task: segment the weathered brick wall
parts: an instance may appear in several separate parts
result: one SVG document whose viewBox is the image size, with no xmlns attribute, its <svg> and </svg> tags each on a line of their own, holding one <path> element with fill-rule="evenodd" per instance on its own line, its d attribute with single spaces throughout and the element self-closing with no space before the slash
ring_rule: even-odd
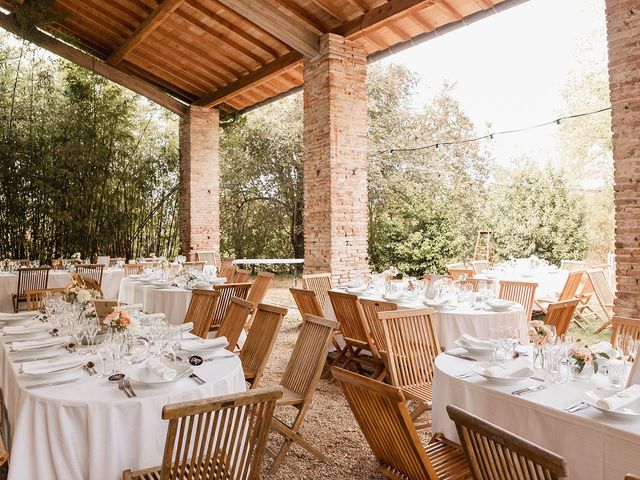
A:
<svg viewBox="0 0 640 480">
<path fill-rule="evenodd" d="M 305 231 L 305 273 L 331 272 L 336 280 L 368 272 L 367 255 L 367 132 L 366 77 L 366 54 L 360 46 L 337 35 L 328 34 L 321 37 L 319 56 L 304 63 L 304 139 L 305 211 L 304 215 Z"/>
<path fill-rule="evenodd" d="M 181 253 L 189 258 L 194 258 L 196 250 L 212 250 L 219 251 L 220 234 L 219 213 L 219 114 L 219 110 L 192 106 L 187 117 L 181 120 L 179 130 L 180 154 L 180 184 L 179 193 L 180 197 L 179 212 L 180 237 Z"/>
<path fill-rule="evenodd" d="M 612 110 L 613 149 L 614 159 L 615 237 L 617 297 L 614 310 L 617 315 L 640 317 L 640 112 L 640 3 L 636 0 L 606 0 L 609 59 L 610 90 Z"/>
</svg>

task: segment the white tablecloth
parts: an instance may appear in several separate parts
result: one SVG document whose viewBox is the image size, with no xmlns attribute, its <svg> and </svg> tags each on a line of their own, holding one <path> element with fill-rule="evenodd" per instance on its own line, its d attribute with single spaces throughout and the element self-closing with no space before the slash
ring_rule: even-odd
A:
<svg viewBox="0 0 640 480">
<path fill-rule="evenodd" d="M 18 274 L 16 273 L 0 272 L 0 312 L 5 312 L 9 313 L 13 312 L 12 295 L 17 293 L 18 283 Z M 47 288 L 61 288 L 65 287 L 70 283 L 71 279 L 70 275 L 65 271 L 50 270 L 49 272 Z M 20 308 L 24 310 L 24 302 Z"/>
<path fill-rule="evenodd" d="M 509 394 L 514 390 L 540 384 L 536 380 L 528 379 L 515 385 L 503 386 L 491 384 L 478 375 L 461 380 L 454 375 L 469 371 L 474 362 L 467 361 L 441 354 L 436 360 L 436 369 L 433 391 L 433 432 L 443 432 L 447 438 L 458 441 L 455 426 L 446 413 L 446 405 L 453 404 L 504 428 L 564 457 L 569 466 L 569 478 L 584 480 L 620 480 L 628 473 L 640 474 L 640 420 L 632 422 L 606 416 L 595 408 L 589 408 L 573 414 L 567 412 L 562 409 L 581 400 L 583 392 L 608 383 L 605 376 L 597 374 L 590 380 L 583 380 L 562 384 L 545 384 L 545 389 L 519 397 Z"/>
<path fill-rule="evenodd" d="M 152 388 L 131 382 L 138 397 L 129 399 L 117 387 L 100 376 L 90 376 L 82 369 L 66 375 L 81 377 L 75 383 L 32 390 L 24 390 L 26 384 L 43 382 L 43 380 L 26 380 L 25 376 L 17 374 L 18 364 L 10 362 L 16 354 L 8 353 L 3 343 L 0 347 L 0 370 L 2 374 L 2 387 L 7 411 L 11 453 L 9 480 L 35 480 L 56 479 L 79 480 L 117 480 L 122 478 L 122 471 L 129 468 L 133 470 L 161 465 L 168 423 L 161 418 L 162 407 L 168 404 L 245 391 L 244 377 L 240 360 L 236 357 L 207 363 L 195 368 L 197 374 L 208 382 L 201 387 L 188 377 L 168 387 Z"/>
<path fill-rule="evenodd" d="M 144 284 L 129 278 L 123 278 L 120 284 L 119 301 L 128 304 L 142 304 L 143 308 L 146 313 L 165 313 L 167 320 L 172 324 L 182 324 L 190 302 L 192 294 L 190 290 L 179 288 L 156 289 L 152 285 Z"/>
<path fill-rule="evenodd" d="M 124 270 L 121 268 L 105 268 L 103 271 L 102 282 L 101 286 L 103 293 L 105 299 L 113 300 L 118 299 L 121 281 L 124 277 Z"/>
<path fill-rule="evenodd" d="M 519 328 L 521 341 L 525 343 L 529 342 L 527 335 L 528 328 L 521 308 L 509 310 L 505 312 L 498 312 L 482 310 L 475 310 L 466 305 L 460 305 L 455 310 L 437 312 L 434 318 L 440 346 L 446 349 L 456 348 L 455 342 L 464 332 L 479 338 L 489 338 L 491 328 L 503 326 L 507 326 Z M 397 304 L 399 308 L 406 309 L 426 308 L 421 296 L 419 300 L 402 299 L 391 302 Z M 326 318 L 337 320 L 331 304 L 329 300 L 324 310 Z M 368 293 L 357 294 L 360 298 L 385 301 L 377 295 Z"/>
<path fill-rule="evenodd" d="M 475 274 L 474 278 L 484 279 L 497 281 L 501 280 L 518 281 L 538 284 L 536 291 L 536 298 L 548 298 L 552 299 L 556 297 L 564 287 L 569 272 L 564 270 L 552 269 L 545 267 L 531 270 L 512 268 L 506 268 L 487 274 Z"/>
</svg>

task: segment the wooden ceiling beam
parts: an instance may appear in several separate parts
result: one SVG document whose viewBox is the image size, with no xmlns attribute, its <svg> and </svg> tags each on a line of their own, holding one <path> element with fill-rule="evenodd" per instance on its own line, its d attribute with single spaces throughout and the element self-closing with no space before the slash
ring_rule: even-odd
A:
<svg viewBox="0 0 640 480">
<path fill-rule="evenodd" d="M 459 12 L 451 5 L 445 0 L 438 0 L 436 4 L 442 11 L 455 20 L 461 20 L 464 16 Z"/>
<path fill-rule="evenodd" d="M 279 74 L 285 68 L 293 64 L 302 60 L 303 56 L 298 52 L 293 51 L 282 57 L 249 74 L 230 84 L 217 90 L 214 92 L 200 99 L 193 104 L 197 106 L 212 107 L 223 103 L 230 98 L 239 95 L 256 86 L 267 81 L 272 77 Z"/>
<path fill-rule="evenodd" d="M 308 57 L 315 57 L 318 53 L 319 36 L 313 32 L 292 21 L 275 7 L 263 0 L 218 0 L 218 2 L 245 18 L 256 24 L 293 49 Z"/>
<path fill-rule="evenodd" d="M 114 66 L 124 59 L 128 52 L 133 49 L 142 42 L 173 12 L 186 0 L 164 0 L 153 11 L 138 27 L 126 41 L 115 51 L 107 58 L 107 63 Z"/>
<path fill-rule="evenodd" d="M 187 112 L 187 106 L 159 89 L 143 80 L 101 61 L 54 37 L 38 31 L 30 32 L 29 40 L 36 45 L 49 51 L 96 74 L 100 75 L 143 96 L 165 108 L 181 116 L 185 116 Z M 14 16 L 0 13 L 0 27 L 22 38 L 22 34 Z"/>
</svg>

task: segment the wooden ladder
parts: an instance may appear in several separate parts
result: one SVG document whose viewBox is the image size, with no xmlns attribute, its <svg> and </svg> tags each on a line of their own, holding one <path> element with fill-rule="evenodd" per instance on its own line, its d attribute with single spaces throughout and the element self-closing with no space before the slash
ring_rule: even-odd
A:
<svg viewBox="0 0 640 480">
<path fill-rule="evenodd" d="M 490 231 L 479 230 L 477 236 L 475 247 L 474 255 L 473 260 L 485 260 L 490 261 L 491 257 L 491 248 L 492 232 Z"/>
</svg>

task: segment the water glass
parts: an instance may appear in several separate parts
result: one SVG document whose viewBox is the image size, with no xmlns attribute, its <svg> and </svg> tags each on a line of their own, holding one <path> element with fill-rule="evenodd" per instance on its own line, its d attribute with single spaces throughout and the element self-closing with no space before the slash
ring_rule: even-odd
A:
<svg viewBox="0 0 640 480">
<path fill-rule="evenodd" d="M 609 384 L 612 387 L 616 388 L 620 388 L 624 386 L 626 379 L 626 372 L 625 361 L 618 359 L 609 359 L 606 364 L 607 368 Z"/>
<path fill-rule="evenodd" d="M 102 371 L 105 378 L 116 373 L 120 373 L 122 369 L 121 362 L 121 348 L 120 343 L 121 339 L 117 337 L 106 339 L 98 350 L 98 354 L 102 363 Z"/>
</svg>

